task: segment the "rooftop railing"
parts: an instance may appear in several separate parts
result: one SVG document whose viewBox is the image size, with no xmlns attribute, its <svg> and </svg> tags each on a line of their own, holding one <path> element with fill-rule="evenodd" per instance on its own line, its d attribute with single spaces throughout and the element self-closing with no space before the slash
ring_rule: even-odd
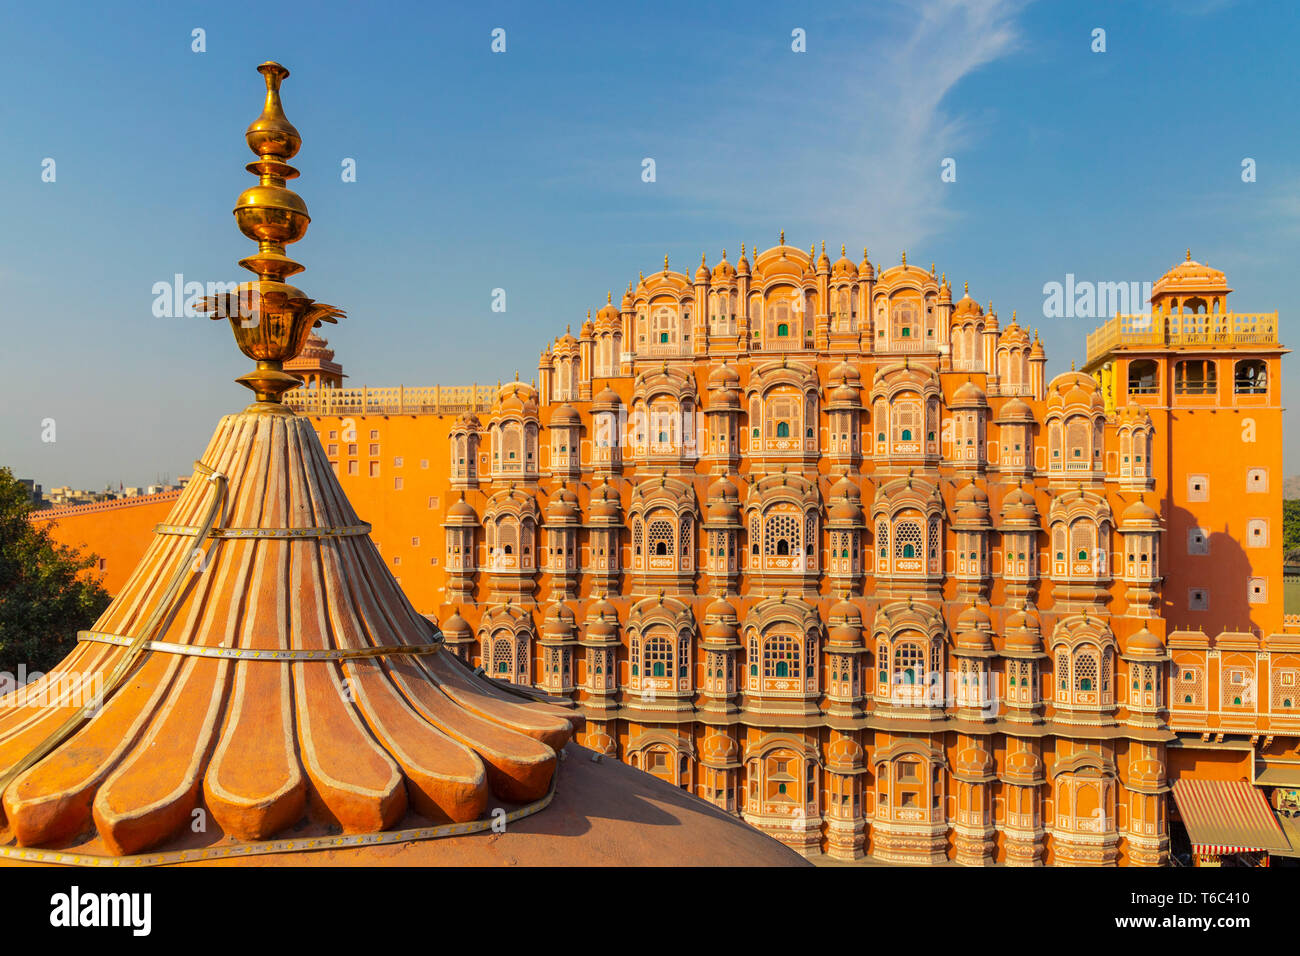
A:
<svg viewBox="0 0 1300 956">
<path fill-rule="evenodd" d="M 315 415 L 419 414 L 460 414 L 490 411 L 496 387 L 483 385 L 459 386 L 436 386 L 406 387 L 408 386 L 296 389 L 284 395 L 285 404 L 300 413 Z"/>
<path fill-rule="evenodd" d="M 1086 355 L 1089 363 L 1118 347 L 1129 346 L 1196 345 L 1278 345 L 1277 312 L 1269 313 L 1174 313 L 1167 316 L 1147 314 L 1118 314 L 1087 336 Z"/>
</svg>

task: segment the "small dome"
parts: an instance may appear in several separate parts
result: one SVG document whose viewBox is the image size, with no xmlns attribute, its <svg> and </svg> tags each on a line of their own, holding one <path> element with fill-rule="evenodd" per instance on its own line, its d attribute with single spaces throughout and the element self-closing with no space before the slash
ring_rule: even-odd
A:
<svg viewBox="0 0 1300 956">
<path fill-rule="evenodd" d="M 711 370 L 708 380 L 708 387 L 713 388 L 738 388 L 740 384 L 740 378 L 737 372 L 729 365 L 724 363 Z"/>
<path fill-rule="evenodd" d="M 1121 514 L 1121 527 L 1151 528 L 1159 526 L 1160 520 L 1159 514 L 1141 499 L 1129 505 Z"/>
<path fill-rule="evenodd" d="M 1191 259 L 1189 249 L 1185 260 L 1177 264 L 1162 276 L 1155 284 L 1152 291 L 1153 298 L 1164 293 L 1189 293 L 1193 292 L 1226 293 L 1232 291 L 1227 286 L 1224 272 Z"/>
<path fill-rule="evenodd" d="M 542 626 L 542 633 L 548 637 L 557 638 L 567 638 L 572 636 L 574 631 L 574 616 L 572 611 L 565 605 L 557 603 L 552 605 L 547 609 Z"/>
<path fill-rule="evenodd" d="M 468 622 L 456 611 L 446 621 L 442 622 L 439 626 L 445 640 L 454 642 L 472 639 L 472 630 Z"/>
<path fill-rule="evenodd" d="M 564 519 L 580 517 L 578 498 L 574 492 L 562 486 L 554 494 L 547 506 L 546 511 L 547 517 L 551 519 Z"/>
<path fill-rule="evenodd" d="M 738 758 L 739 752 L 735 740 L 727 734 L 720 732 L 714 732 L 705 738 L 703 745 L 703 757 L 707 760 L 722 763 L 728 763 L 735 762 Z"/>
<path fill-rule="evenodd" d="M 954 318 L 970 316 L 975 317 L 984 316 L 984 309 L 969 294 L 967 283 L 964 287 L 964 292 L 963 296 L 955 305 L 953 313 Z"/>
<path fill-rule="evenodd" d="M 593 398 L 592 405 L 593 411 L 600 411 L 615 410 L 623 404 L 619 394 L 607 385 Z"/>
<path fill-rule="evenodd" d="M 465 519 L 476 519 L 477 515 L 474 509 L 465 500 L 463 494 L 449 509 L 447 514 L 448 518 Z"/>
<path fill-rule="evenodd" d="M 599 488 L 592 491 L 589 506 L 591 517 L 604 519 L 617 520 L 621 513 L 621 504 L 618 494 L 610 489 L 609 484 L 602 484 Z"/>
<path fill-rule="evenodd" d="M 551 413 L 549 424 L 551 428 L 560 427 L 581 427 L 581 419 L 577 411 L 567 403 L 563 403 L 554 407 Z"/>
<path fill-rule="evenodd" d="M 1127 652 L 1134 657 L 1163 657 L 1165 651 L 1164 644 L 1157 636 L 1144 626 L 1128 638 L 1127 645 Z"/>
<path fill-rule="evenodd" d="M 969 746 L 959 751 L 956 757 L 954 770 L 958 773 L 966 776 L 981 777 L 992 773 L 994 764 L 990 754 L 986 749 Z"/>
<path fill-rule="evenodd" d="M 1032 422 L 1034 418 L 1032 410 L 1027 403 L 1018 398 L 1013 397 L 1003 404 L 998 414 L 998 421 L 1023 421 Z"/>
<path fill-rule="evenodd" d="M 841 246 L 841 257 L 835 261 L 832 267 L 832 278 L 838 278 L 857 279 L 859 273 L 857 265 L 850 259 L 846 256 L 846 249 L 844 245 Z"/>
<path fill-rule="evenodd" d="M 1007 755 L 1005 776 L 1012 781 L 1022 781 L 1027 783 L 1040 780 L 1043 773 L 1043 765 L 1041 760 L 1033 751 L 1025 750 L 1019 750 Z"/>
<path fill-rule="evenodd" d="M 724 248 L 722 258 L 712 270 L 712 277 L 716 282 L 723 283 L 729 281 L 735 277 L 737 273 L 736 269 L 731 263 L 727 261 L 725 248 Z"/>
<path fill-rule="evenodd" d="M 985 394 L 974 382 L 969 380 L 960 386 L 954 393 L 950 404 L 952 408 L 973 407 L 987 407 L 987 400 Z"/>
</svg>

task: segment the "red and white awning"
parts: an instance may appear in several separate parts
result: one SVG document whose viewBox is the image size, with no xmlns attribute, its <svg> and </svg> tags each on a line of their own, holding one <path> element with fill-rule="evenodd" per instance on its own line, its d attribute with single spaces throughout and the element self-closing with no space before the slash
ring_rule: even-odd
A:
<svg viewBox="0 0 1300 956">
<path fill-rule="evenodd" d="M 1195 851 L 1201 855 L 1226 855 L 1249 852 L 1291 853 L 1290 844 L 1261 791 L 1244 781 L 1193 779 L 1177 779 L 1172 786 L 1174 800 Z"/>
</svg>

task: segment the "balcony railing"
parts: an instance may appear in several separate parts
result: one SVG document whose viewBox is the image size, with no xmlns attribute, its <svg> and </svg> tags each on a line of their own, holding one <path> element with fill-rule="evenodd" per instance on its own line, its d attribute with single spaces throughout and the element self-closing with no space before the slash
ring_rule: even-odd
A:
<svg viewBox="0 0 1300 956">
<path fill-rule="evenodd" d="M 1086 352 L 1089 363 L 1117 347 L 1151 345 L 1278 345 L 1277 312 L 1269 313 L 1176 313 L 1166 316 L 1147 314 L 1118 314 L 1087 336 Z"/>
<path fill-rule="evenodd" d="M 486 412 L 490 410 L 496 389 L 492 386 L 435 386 L 417 387 L 396 386 L 388 387 L 375 387 L 295 389 L 285 394 L 284 403 L 299 413 L 316 415 L 415 414 L 463 414 L 469 412 Z"/>
</svg>

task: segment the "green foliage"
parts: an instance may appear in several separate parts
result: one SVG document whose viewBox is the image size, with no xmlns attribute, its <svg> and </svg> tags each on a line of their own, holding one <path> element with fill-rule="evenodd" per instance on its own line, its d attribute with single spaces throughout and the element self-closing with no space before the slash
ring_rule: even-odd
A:
<svg viewBox="0 0 1300 956">
<path fill-rule="evenodd" d="M 97 579 L 85 573 L 95 565 L 96 558 L 55 542 L 46 527 L 35 528 L 27 518 L 32 509 L 27 489 L 15 479 L 10 469 L 0 467 L 0 671 L 17 674 L 19 664 L 24 664 L 28 673 L 47 670 L 59 662 L 75 646 L 77 630 L 89 628 L 110 603 L 110 597 Z"/>
<path fill-rule="evenodd" d="M 1288 562 L 1295 561 L 1300 561 L 1300 554 L 1294 553 L 1300 550 L 1300 499 L 1289 499 L 1283 501 L 1283 548 Z"/>
</svg>

